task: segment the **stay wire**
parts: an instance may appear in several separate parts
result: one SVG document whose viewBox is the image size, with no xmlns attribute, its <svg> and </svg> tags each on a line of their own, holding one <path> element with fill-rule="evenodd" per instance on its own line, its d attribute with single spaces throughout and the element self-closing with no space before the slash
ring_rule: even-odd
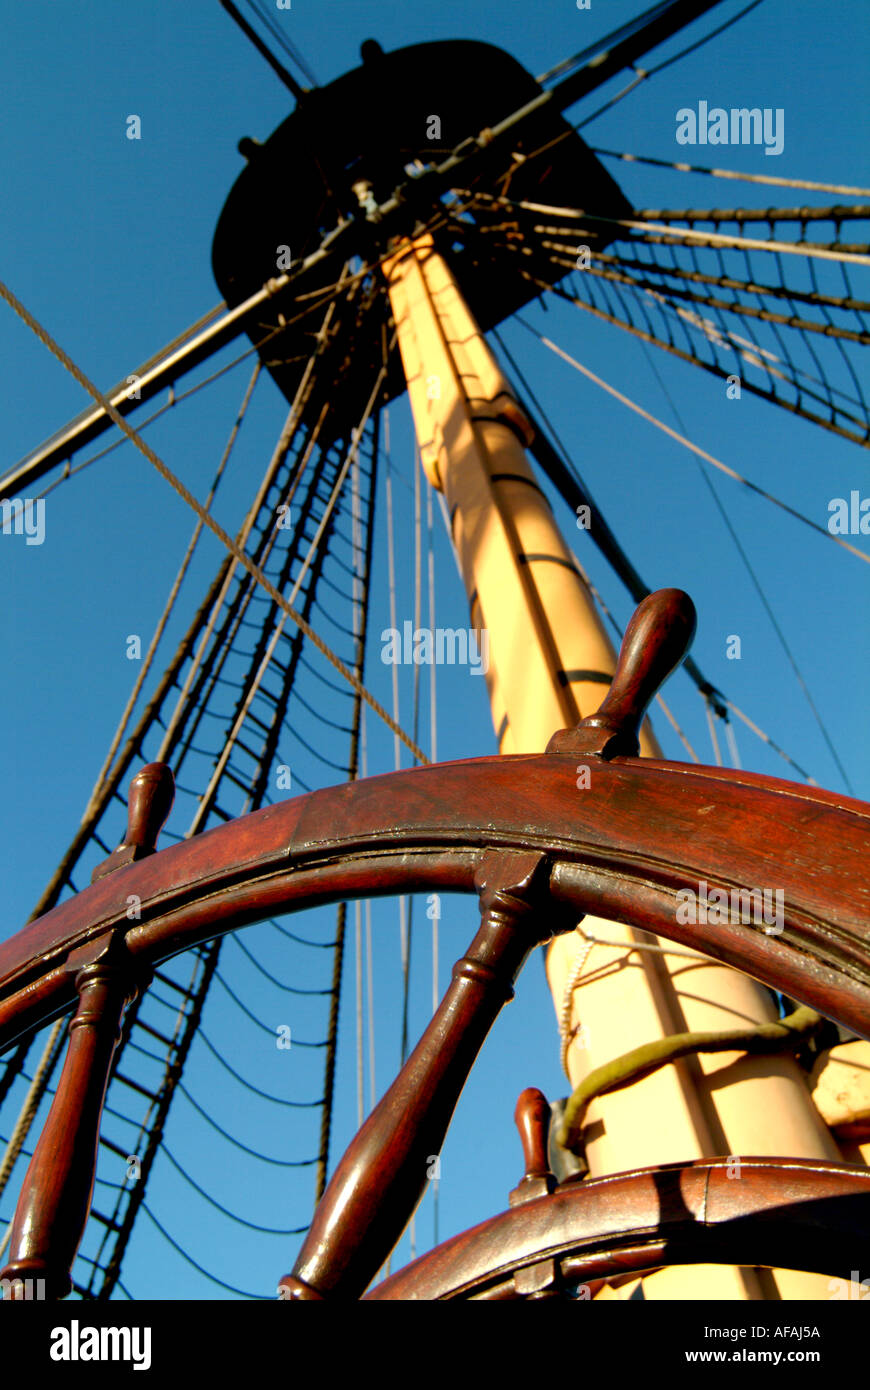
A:
<svg viewBox="0 0 870 1390">
<path fill-rule="evenodd" d="M 809 783 L 815 785 L 815 781 L 806 770 L 777 745 L 772 739 L 750 721 L 717 690 L 706 681 L 692 662 L 692 669 L 685 670 L 704 698 L 715 694 L 717 712 L 721 719 L 720 704 L 727 705 L 740 715 L 770 748 Z M 513 356 L 497 330 L 491 330 L 501 350 L 511 365 L 527 396 L 534 404 L 556 444 L 568 468 L 577 479 L 579 487 L 588 492 L 568 452 Z M 572 551 L 576 567 L 602 613 L 610 623 L 618 639 L 622 639 L 623 631 Z M 660 694 L 657 701 L 686 749 L 697 764 L 701 761 Z M 733 731 L 728 721 L 723 719 L 735 767 L 740 767 Z M 676 412 L 676 408 L 652 360 L 647 358 L 672 409 Z M 727 514 L 723 510 L 723 517 L 730 530 Z M 713 491 L 710 481 L 701 470 L 702 474 Z M 628 559 L 619 547 L 622 559 Z M 633 592 L 633 596 L 639 601 L 638 594 Z M 739 541 L 735 538 L 736 543 L 742 552 Z M 623 574 L 623 583 L 627 582 Z"/>
<path fill-rule="evenodd" d="M 618 104 L 640 84 L 699 48 L 736 23 L 760 4 L 762 0 L 753 1 L 736 15 L 671 57 L 651 68 L 645 69 L 631 62 L 624 65 L 636 74 L 632 81 L 577 124 L 532 152 L 528 158 L 547 152 L 574 133 L 579 131 Z M 591 52 L 601 52 L 602 45 L 598 44 L 591 50 L 585 50 L 538 79 L 542 83 L 556 74 L 576 66 Z M 629 26 L 623 26 L 626 31 L 636 29 L 639 23 L 648 17 L 642 15 Z"/>
<path fill-rule="evenodd" d="M 382 401 L 377 399 L 371 438 L 371 464 L 365 533 L 365 545 L 362 550 L 362 528 L 359 510 L 360 457 L 356 452 L 352 485 L 356 506 L 354 517 L 357 523 L 352 554 L 359 585 L 355 585 L 354 627 L 356 640 L 354 659 L 357 676 L 364 679 L 370 604 L 370 584 L 374 542 L 377 471 L 380 452 Z M 346 931 L 347 903 L 342 900 L 338 905 L 330 1010 L 324 1073 L 324 1099 L 315 1188 L 315 1203 L 319 1202 L 326 1188 L 328 1171 L 339 1035 L 339 1021 Z M 363 706 L 358 695 L 354 701 L 349 747 L 348 780 L 355 781 L 358 775 L 361 727 Z M 385 368 L 387 364 L 386 341 L 384 337 Z"/>
<path fill-rule="evenodd" d="M 387 550 L 390 626 L 392 633 L 397 633 L 395 536 L 392 479 L 390 420 L 389 411 L 384 409 L 386 518 L 387 522 Z M 404 1064 L 405 1056 L 407 1021 L 407 1005 L 409 985 L 409 951 L 407 913 L 407 895 L 401 894 L 398 898 L 400 970 L 402 985 L 402 1022 L 400 1032 L 400 1061 Z M 391 683 L 393 716 L 397 724 L 400 717 L 398 674 L 398 661 L 393 661 L 391 665 Z M 399 741 L 394 739 L 394 769 L 399 772 L 401 765 Z"/>
<path fill-rule="evenodd" d="M 673 430 L 634 402 L 598 377 L 523 319 L 519 314 L 515 318 L 545 346 L 630 409 L 723 473 L 803 523 L 830 541 L 849 551 L 865 563 L 870 564 L 870 556 L 826 529 L 780 499 L 759 486 L 693 443 L 686 437 Z"/>
<path fill-rule="evenodd" d="M 261 8 L 256 0 L 247 0 L 249 7 L 269 31 L 287 57 L 293 61 L 306 80 L 314 87 L 318 86 L 317 80 L 297 46 L 285 35 L 265 9 Z"/>
<path fill-rule="evenodd" d="M 596 42 L 584 48 L 570 58 L 562 60 L 552 68 L 535 79 L 541 87 L 547 82 L 557 77 L 563 77 L 634 35 L 641 28 L 666 13 L 674 0 L 662 0 L 662 2 L 652 7 Z"/>
<path fill-rule="evenodd" d="M 573 129 L 577 132 L 620 102 L 642 81 L 647 80 L 701 47 L 735 24 L 760 5 L 763 0 L 751 0 L 751 3 L 742 10 L 698 40 L 689 45 L 671 57 L 648 69 L 631 67 L 637 74 L 635 79 L 617 94 L 576 125 Z"/>
<path fill-rule="evenodd" d="M 422 614 L 422 592 L 421 575 L 422 553 L 421 518 L 421 462 L 419 444 L 415 435 L 414 450 L 414 632 L 419 631 Z M 410 976 L 413 941 L 413 922 L 415 899 L 413 894 L 408 897 L 407 922 L 407 952 L 403 984 L 401 1060 L 404 1065 L 408 1051 L 409 1025 Z M 420 665 L 415 662 L 413 676 L 413 702 L 412 735 L 416 742 L 419 737 L 420 697 Z M 412 1259 L 415 1254 L 415 1232 L 412 1224 L 411 1231 Z"/>
<path fill-rule="evenodd" d="M 825 535 L 830 535 L 825 530 L 747 480 L 670 428 L 593 374 L 517 315 L 517 319 L 545 345 L 643 418 L 654 424 L 696 454 L 800 519 Z M 803 677 L 780 626 L 759 583 L 755 577 L 757 591 L 798 682 L 805 696 L 828 749 L 850 794 L 854 794 L 851 782 Z M 870 558 L 851 546 L 846 546 L 868 563 Z M 745 562 L 749 571 L 753 573 L 747 557 Z M 841 537 L 829 536 L 833 541 L 840 541 Z M 735 535 L 735 543 L 740 547 Z"/>
</svg>

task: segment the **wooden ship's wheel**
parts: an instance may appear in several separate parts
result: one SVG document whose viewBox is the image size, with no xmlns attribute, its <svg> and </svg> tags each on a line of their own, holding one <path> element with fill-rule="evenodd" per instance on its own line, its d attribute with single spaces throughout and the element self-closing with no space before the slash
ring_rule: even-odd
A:
<svg viewBox="0 0 870 1390">
<path fill-rule="evenodd" d="M 0 1098 L 17 1114 L 0 1167 L 0 1196 L 22 1158 L 31 1158 L 0 1253 L 4 1296 L 113 1297 L 188 1054 L 200 1028 L 223 940 L 267 921 L 279 930 L 295 995 L 323 996 L 324 1026 L 321 1100 L 258 1097 L 323 1114 L 315 1157 L 286 1159 L 286 1169 L 315 1170 L 315 1214 L 292 1272 L 276 1282 L 279 1299 L 595 1298 L 604 1286 L 683 1264 L 751 1267 L 712 1297 L 763 1297 L 751 1268 L 851 1278 L 857 1239 L 870 1249 L 869 1120 L 842 1125 L 844 1162 L 799 1073 L 751 1091 L 772 1051 L 807 1061 L 870 1033 L 870 907 L 861 874 L 869 807 L 851 798 L 759 774 L 662 758 L 643 712 L 692 639 L 694 607 L 678 589 L 648 593 L 499 336 L 499 328 L 544 295 L 709 374 L 812 424 L 857 445 L 870 442 L 870 420 L 851 355 L 870 341 L 852 267 L 870 264 L 870 247 L 840 237 L 870 212 L 870 202 L 794 208 L 636 209 L 603 162 L 615 152 L 590 148 L 566 114 L 572 105 L 714 8 L 714 0 L 668 0 L 537 80 L 504 50 L 475 40 L 413 45 L 387 53 L 367 39 L 359 66 L 321 88 L 302 89 L 273 61 L 298 105 L 264 142 L 241 140 L 242 168 L 216 225 L 211 264 L 224 302 L 105 395 L 77 373 L 95 403 L 1 480 L 9 498 L 53 475 L 53 489 L 102 455 L 69 464 L 114 425 L 197 515 L 196 529 L 82 821 L 26 928 L 0 945 Z M 407 390 L 414 422 L 417 541 L 424 482 L 439 500 L 476 631 L 493 637 L 488 691 L 499 756 L 440 764 L 406 728 L 371 695 L 366 670 L 378 472 L 384 463 L 381 416 Z M 526 1169 L 504 1211 L 373 1284 L 416 1209 L 471 1066 L 529 953 L 544 943 L 573 1095 L 556 1127 L 541 1091 L 525 1089 L 516 1108 Z M 477 894 L 482 924 L 419 1043 L 356 1136 L 327 1185 L 347 902 L 441 891 Z M 662 1128 L 681 1123 L 670 1150 L 688 1161 L 612 1164 L 583 1130 L 584 1114 L 694 1053 L 733 1050 L 748 1060 L 726 1125 L 707 1075 L 670 1072 Z M 142 437 L 153 420 L 251 356 L 254 370 L 204 505 Z M 579 921 L 599 946 L 660 953 L 641 982 L 625 973 L 618 1009 L 599 1003 L 602 1063 L 580 1081 L 571 1030 L 574 978 L 563 954 Z M 258 382 L 269 378 L 290 408 L 253 499 L 233 536 L 216 524 L 211 505 Z M 587 577 L 559 533 L 553 503 L 566 504 L 638 605 L 616 662 Z M 225 549 L 209 589 L 163 669 L 153 665 L 201 535 L 211 531 Z M 287 740 L 311 721 L 324 734 L 293 783 L 346 772 L 350 780 L 283 801 L 270 795 Z M 422 766 L 361 779 L 367 706 Z M 335 940 L 293 938 L 275 919 L 304 907 L 337 904 Z M 746 1146 L 775 1117 L 799 1111 L 801 1150 Z M 743 715 L 688 657 L 683 664 L 713 722 Z M 782 920 L 760 923 L 741 909 L 747 883 L 778 885 Z M 739 910 L 684 922 L 676 906 L 703 885 Z M 176 397 L 176 385 L 244 335 L 247 351 Z M 682 993 L 659 939 L 693 949 L 695 976 Z M 311 985 L 295 948 L 330 951 L 331 988 Z M 641 1150 L 655 1101 L 628 1125 L 616 1117 L 614 1146 Z M 76 375 L 75 367 L 4 284 L 1 294 Z M 844 200 L 863 190 L 746 175 Z M 155 978 L 171 995 L 172 1030 L 148 1010 Z M 103 1231 L 73 1269 L 89 1211 Z M 448 71 L 452 82 L 436 140 L 422 113 L 440 109 Z M 227 1217 L 238 1218 L 166 1153 L 183 1177 Z M 120 1086 L 140 1109 L 134 1119 L 109 1104 Z M 198 1273 L 235 1295 L 248 1293 L 190 1258 Z M 697 1004 L 707 1015 L 686 1034 L 673 1023 Z M 24 1144 L 50 1097 L 49 1112 L 32 1157 Z M 782 266 L 801 255 L 810 269 L 811 289 Z M 730 995 L 717 962 L 755 993 Z M 747 1026 L 710 1032 L 716 1009 Z M 44 1053 L 30 1074 L 29 1048 L 45 1028 Z M 168 389 L 170 399 L 145 420 L 135 413 Z M 304 1229 L 240 1222 L 273 1237 Z M 95 1175 L 109 1193 L 104 1212 L 92 1204 Z M 75 1011 L 57 1089 L 65 1016 Z M 108 1179 L 94 1169 L 98 1151 L 115 1165 Z M 596 918 L 623 935 L 595 939 Z M 833 240 L 813 239 L 821 222 L 834 224 Z M 118 1183 L 118 1159 L 139 1171 Z M 486 333 L 515 368 L 509 378 Z"/>
<path fill-rule="evenodd" d="M 427 1165 L 437 1153 L 470 1068 L 530 952 L 589 912 L 599 912 L 674 940 L 691 942 L 848 1027 L 870 1037 L 870 925 L 861 865 L 870 807 L 765 777 L 636 758 L 645 707 L 691 641 L 696 615 L 687 594 L 665 589 L 645 600 L 629 626 L 612 686 L 598 713 L 555 735 L 544 755 L 490 758 L 398 773 L 321 791 L 251 815 L 157 855 L 154 842 L 172 804 L 172 775 L 166 765 L 150 764 L 133 780 L 126 839 L 95 872 L 92 886 L 31 924 L 0 949 L 0 1044 L 62 1012 L 78 996 L 64 1070 L 20 1195 L 4 1277 L 14 1298 L 41 1279 L 49 1297 L 65 1296 L 90 1205 L 104 1094 L 125 1006 L 167 957 L 273 913 L 321 901 L 433 888 L 478 892 L 481 925 L 422 1039 L 337 1166 L 292 1273 L 278 1283 L 279 1298 L 299 1300 L 361 1297 L 398 1240 L 426 1186 Z M 589 1297 L 596 1280 L 683 1263 L 732 1262 L 805 1269 L 848 1279 L 855 1242 L 870 1242 L 870 1173 L 847 1164 L 742 1158 L 740 1182 L 731 1181 L 733 1156 L 557 1184 L 545 1155 L 549 1107 L 539 1091 L 526 1090 L 516 1108 L 526 1166 L 510 1210 L 447 1242 L 378 1285 L 367 1297 L 393 1299 Z M 755 925 L 678 924 L 677 894 L 702 878 L 729 893 L 762 873 L 772 853 L 780 859 L 787 908 L 781 932 L 761 933 Z M 579 755 L 593 764 L 595 791 L 577 807 L 572 773 Z M 134 894 L 142 915 L 131 926 L 126 908 Z"/>
</svg>

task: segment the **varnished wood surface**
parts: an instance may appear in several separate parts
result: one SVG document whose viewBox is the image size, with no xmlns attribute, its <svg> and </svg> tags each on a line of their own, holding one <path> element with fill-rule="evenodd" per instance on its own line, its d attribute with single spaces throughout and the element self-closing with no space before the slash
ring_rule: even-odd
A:
<svg viewBox="0 0 870 1390">
<path fill-rule="evenodd" d="M 538 1088 L 528 1087 L 519 1095 L 514 1115 L 522 1146 L 524 1163 L 524 1173 L 517 1187 L 510 1193 L 509 1200 L 511 1206 L 531 1200 L 554 1190 L 557 1184 L 555 1176 L 550 1170 L 548 1154 L 548 1138 L 551 1110 L 545 1096 Z"/>
<path fill-rule="evenodd" d="M 580 720 L 575 728 L 558 731 L 551 739 L 546 751 L 573 754 L 598 754 L 609 759 L 620 754 L 633 756 L 638 754 L 640 728 L 648 706 L 661 685 L 682 661 L 691 645 L 697 622 L 696 610 L 690 596 L 680 589 L 662 589 L 648 595 L 636 609 L 625 631 L 615 672 L 608 693 L 597 712 Z"/>
<path fill-rule="evenodd" d="M 265 809 L 157 854 L 155 841 L 172 801 L 172 774 L 164 764 L 150 764 L 133 779 L 125 840 L 95 871 L 93 885 L 0 946 L 0 1046 L 61 1011 L 77 989 L 80 996 L 64 1070 L 23 1187 L 14 1219 L 7 1278 L 45 1277 L 50 1296 L 63 1296 L 89 1209 L 103 1096 L 123 1005 L 159 960 L 233 928 L 315 902 L 435 888 L 478 891 L 481 926 L 423 1038 L 336 1168 L 283 1293 L 290 1300 L 358 1299 L 393 1248 L 423 1191 L 467 1074 L 528 953 L 589 911 L 685 942 L 764 980 L 858 1032 L 870 1033 L 870 897 L 863 875 L 870 807 L 768 778 L 633 758 L 645 705 L 690 643 L 696 617 L 688 595 L 667 589 L 645 599 L 629 625 L 612 686 L 598 713 L 553 737 L 547 754 L 447 764 L 346 784 Z M 372 1292 L 372 1298 L 559 1297 L 560 1282 L 688 1261 L 770 1264 L 849 1275 L 855 1244 L 870 1245 L 870 1173 L 839 1165 L 778 1160 L 703 1161 L 572 1184 L 547 1197 L 546 1099 L 531 1088 L 520 1097 L 517 1114 L 527 1172 L 511 1196 L 513 1209 L 442 1246 Z M 781 895 L 783 922 L 767 935 L 758 921 L 677 921 L 678 892 L 688 888 L 701 899 L 714 888 Z M 129 925 L 125 910 L 135 894 L 139 920 Z"/>
<path fill-rule="evenodd" d="M 231 928 L 319 901 L 441 888 L 473 891 L 474 874 L 489 848 L 532 849 L 551 855 L 555 895 L 577 907 L 655 931 L 665 938 L 691 945 L 758 977 L 864 1036 L 870 1036 L 870 891 L 866 871 L 870 807 L 858 801 L 765 776 L 644 759 L 588 757 L 592 785 L 578 791 L 575 756 L 551 753 L 470 760 L 399 772 L 314 792 L 241 818 L 111 873 L 0 945 L 0 1046 L 70 1005 L 73 993 L 63 965 L 70 950 L 121 924 L 130 954 L 147 966 Z M 786 927 L 781 936 L 765 936 L 756 925 L 677 924 L 675 892 L 704 882 L 719 887 L 783 889 Z M 129 894 L 141 898 L 141 922 L 126 921 Z"/>
<path fill-rule="evenodd" d="M 513 996 L 513 984 L 533 946 L 550 937 L 556 924 L 548 899 L 548 867 L 545 856 L 528 852 L 504 852 L 488 855 L 475 878 L 481 901 L 481 925 L 465 956 L 454 966 L 450 986 L 416 1048 L 348 1148 L 325 1191 L 290 1277 L 282 1281 L 289 1299 L 361 1296 L 396 1244 L 431 1179 L 455 1106 L 475 1059 L 501 1007 Z"/>
<path fill-rule="evenodd" d="M 159 833 L 169 814 L 174 800 L 174 778 L 170 767 L 164 763 L 152 763 L 144 766 L 131 780 L 128 797 L 128 823 L 123 841 L 108 857 L 94 868 L 91 878 L 93 882 L 118 869 L 155 853 Z"/>
<path fill-rule="evenodd" d="M 119 1038 L 123 1009 L 137 990 L 122 945 L 112 942 L 74 951 L 68 967 L 80 1000 L 71 1024 L 66 1058 L 46 1120 L 25 1175 L 12 1224 L 7 1263 L 0 1273 L 6 1280 L 44 1280 L 47 1298 L 63 1298 L 71 1289 L 70 1271 L 87 1223 L 93 1189 L 102 1110 L 112 1057 Z"/>
<path fill-rule="evenodd" d="M 728 1159 L 702 1160 L 568 1184 L 553 1194 L 519 1205 L 446 1242 L 369 1290 L 365 1300 L 433 1300 L 457 1297 L 515 1298 L 514 1271 L 551 1258 L 561 1263 L 563 1276 L 583 1282 L 668 1265 L 707 1262 L 807 1270 L 849 1280 L 859 1252 L 870 1248 L 870 1171 L 818 1161 L 766 1158 L 742 1158 L 739 1177 L 730 1175 Z"/>
</svg>

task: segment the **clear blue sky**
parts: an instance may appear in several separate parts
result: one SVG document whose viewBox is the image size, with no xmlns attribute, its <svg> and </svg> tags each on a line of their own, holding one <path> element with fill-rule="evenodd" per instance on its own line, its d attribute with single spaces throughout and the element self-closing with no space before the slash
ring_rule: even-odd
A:
<svg viewBox="0 0 870 1390">
<path fill-rule="evenodd" d="M 85 5 L 7 7 L 0 63 L 8 130 L 0 152 L 0 274 L 88 374 L 104 388 L 114 383 L 219 300 L 210 271 L 210 236 L 242 161 L 235 146 L 243 134 L 264 139 L 288 112 L 288 95 L 213 0 L 126 6 L 91 0 Z M 151 634 L 190 531 L 191 515 L 139 455 L 126 446 L 50 494 L 42 547 L 0 535 L 0 640 L 5 658 L 0 703 L 5 936 L 19 929 L 72 834 L 136 673 L 123 654 L 127 633 Z M 841 780 L 692 457 L 548 354 L 516 324 L 505 335 L 630 557 L 652 588 L 677 584 L 693 594 L 700 618 L 694 654 L 707 675 L 822 784 L 842 791 Z M 784 109 L 785 149 L 775 160 L 754 147 L 689 151 L 696 163 L 867 187 L 867 6 L 846 0 L 830 10 L 806 0 L 768 0 L 741 23 L 640 88 L 584 132 L 590 143 L 670 159 L 687 157 L 674 140 L 676 110 L 699 103 Z M 595 372 L 673 426 L 672 400 L 690 439 L 824 525 L 830 498 L 869 492 L 865 454 L 856 446 L 751 398 L 726 402 L 723 384 L 573 310 L 557 307 L 527 317 Z M 868 569 L 861 562 L 717 474 L 713 482 L 752 561 L 859 796 L 870 790 L 866 728 Z M 442 0 L 436 7 L 342 0 L 298 0 L 276 16 L 323 84 L 357 63 L 360 41 L 375 36 L 388 49 L 429 39 L 467 37 L 498 43 L 538 74 L 639 12 L 639 0 L 595 0 L 587 13 L 568 0 Z M 503 1208 L 521 1170 L 511 1111 L 521 1088 L 538 1084 L 552 1099 L 565 1093 L 552 1010 L 539 960 L 531 961 L 463 1096 L 442 1160 L 441 1238 Z M 256 1235 L 215 1216 L 164 1160 L 149 1191 L 149 1205 L 178 1241 L 227 1282 L 268 1297 L 294 1257 L 294 1239 Z M 304 1219 L 311 1181 L 245 1158 L 208 1129 L 179 1097 L 166 1138 L 176 1156 L 218 1200 L 264 1225 L 290 1226 Z M 79 388 L 7 308 L 1 307 L 3 471 L 87 404 Z M 152 442 L 197 495 L 203 498 L 244 386 L 236 372 L 223 392 L 204 392 L 152 433 Z M 724 206 L 833 201 L 825 196 L 609 164 L 635 207 Z M 199 1050 L 187 1078 L 191 1091 L 230 1130 L 272 1155 L 311 1152 L 310 1132 L 297 1142 L 294 1113 L 252 1105 Z M 483 682 L 456 671 L 439 678 L 439 758 L 452 759 L 495 751 Z M 124 1283 L 136 1297 L 229 1297 L 194 1273 L 144 1218 L 125 1265 Z M 378 1089 L 390 1080 L 399 1050 L 398 926 L 395 904 L 375 908 Z M 206 1011 L 205 1029 L 240 1070 L 267 1091 L 283 1086 L 285 1064 L 215 991 Z M 217 506 L 218 519 L 233 531 L 285 411 L 268 384 Z M 401 618 L 412 616 L 408 412 L 403 401 L 393 411 Z M 346 969 L 333 1156 L 349 1141 L 356 1123 L 352 933 Z M 389 624 L 383 507 L 377 530 L 369 682 L 381 701 L 389 702 L 389 670 L 378 662 L 379 632 Z M 285 1008 L 229 943 L 223 965 L 252 1010 L 274 1027 Z M 438 529 L 438 623 L 467 626 L 467 606 L 445 538 Z M 440 986 L 474 930 L 471 901 L 444 900 Z M 432 996 L 428 926 L 418 909 L 412 992 L 412 1037 L 423 1027 Z M 703 761 L 712 761 L 702 706 L 685 676 L 676 677 L 667 696 Z M 561 509 L 569 539 L 622 624 L 632 602 Z M 738 725 L 743 766 L 786 777 L 787 767 Z M 206 541 L 186 598 L 191 606 L 219 560 L 217 542 Z M 392 766 L 392 740 L 369 719 L 370 772 Z M 418 1249 L 432 1242 L 430 1198 L 418 1215 Z M 657 730 L 668 757 L 685 754 L 661 718 Z M 693 38 L 740 8 L 730 2 L 691 31 Z M 280 976 L 282 954 L 262 936 L 263 959 Z M 403 669 L 400 713 L 409 723 L 411 672 Z M 725 659 L 726 636 L 742 637 L 742 660 Z M 124 138 L 130 113 L 142 117 L 142 141 Z"/>
</svg>

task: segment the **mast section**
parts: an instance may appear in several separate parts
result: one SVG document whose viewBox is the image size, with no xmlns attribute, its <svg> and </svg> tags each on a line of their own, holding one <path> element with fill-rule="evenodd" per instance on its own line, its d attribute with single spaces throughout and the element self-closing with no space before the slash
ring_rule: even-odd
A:
<svg viewBox="0 0 870 1390">
<path fill-rule="evenodd" d="M 533 433 L 477 324 L 447 261 L 428 234 L 398 242 L 384 266 L 421 457 L 429 481 L 446 499 L 455 551 L 469 600 L 471 620 L 489 656 L 486 680 L 500 753 L 541 752 L 553 734 L 596 709 L 615 668 L 615 653 L 525 453 Z M 600 1097 L 588 1109 L 586 1159 L 592 1177 L 654 1164 L 716 1156 L 783 1155 L 841 1160 L 840 1153 L 813 1105 L 803 1074 L 791 1056 L 753 1057 L 731 1053 L 674 1063 L 623 1090 Z M 700 955 L 696 964 L 648 950 L 625 954 L 634 944 L 656 946 L 654 936 L 587 916 L 582 931 L 614 944 L 594 947 L 595 981 L 572 990 L 581 939 L 568 933 L 549 947 L 548 976 L 558 1019 L 567 1003 L 569 1029 L 583 1021 L 566 1051 L 572 1086 L 595 1068 L 630 1050 L 674 1033 L 775 1021 L 773 997 L 762 985 Z M 662 1270 L 643 1279 L 643 1297 L 742 1299 L 827 1297 L 827 1283 L 821 1277 L 788 1271 L 769 1272 L 712 1266 Z M 577 767 L 578 809 L 595 773 Z M 641 753 L 662 756 L 648 725 L 642 731 Z M 627 1297 L 639 1282 L 634 1278 L 615 1295 Z"/>
</svg>

